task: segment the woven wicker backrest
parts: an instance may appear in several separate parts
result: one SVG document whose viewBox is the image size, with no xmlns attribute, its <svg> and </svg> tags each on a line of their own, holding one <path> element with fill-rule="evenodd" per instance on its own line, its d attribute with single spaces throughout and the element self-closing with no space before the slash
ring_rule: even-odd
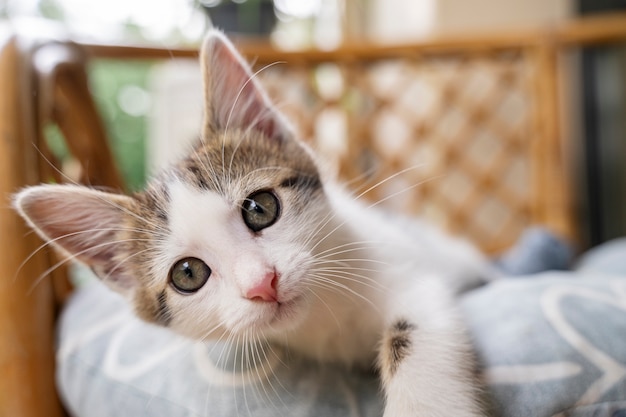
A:
<svg viewBox="0 0 626 417">
<path fill-rule="evenodd" d="M 558 148 L 558 137 L 547 137 L 541 126 L 540 112 L 546 98 L 538 86 L 542 78 L 538 56 L 533 49 L 513 46 L 490 51 L 473 50 L 424 54 L 412 50 L 366 59 L 353 56 L 343 59 L 335 57 L 332 61 L 302 59 L 261 68 L 259 76 L 280 108 L 295 124 L 300 135 L 312 144 L 355 193 L 371 203 L 412 215 L 419 215 L 471 240 L 489 252 L 499 251 L 511 245 L 523 229 L 534 224 L 543 224 L 560 232 L 564 231 L 559 224 L 551 224 L 539 216 L 536 199 L 551 198 L 537 189 L 537 179 L 543 169 L 537 153 L 537 146 Z M 559 169 L 563 166 L 559 152 L 552 154 L 547 163 Z"/>
</svg>

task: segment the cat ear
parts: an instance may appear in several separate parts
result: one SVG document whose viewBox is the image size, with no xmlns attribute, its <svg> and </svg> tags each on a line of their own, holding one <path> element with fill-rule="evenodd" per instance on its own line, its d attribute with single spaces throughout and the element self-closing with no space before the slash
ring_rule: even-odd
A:
<svg viewBox="0 0 626 417">
<path fill-rule="evenodd" d="M 135 283 L 133 278 L 125 275 L 116 256 L 119 249 L 119 233 L 124 227 L 124 217 L 134 202 L 131 197 L 107 193 L 78 186 L 66 185 L 42 185 L 25 189 L 15 196 L 13 204 L 17 211 L 40 236 L 67 255 L 89 265 L 104 282 L 115 290 L 124 294 L 129 293 Z"/>
<path fill-rule="evenodd" d="M 212 30 L 207 35 L 202 46 L 200 59 L 203 73 L 205 96 L 204 137 L 210 137 L 211 133 L 229 128 L 256 129 L 271 139 L 283 140 L 292 134 L 288 123 L 280 113 L 275 110 L 266 94 L 254 77 L 248 65 L 226 37 L 220 31 Z"/>
</svg>

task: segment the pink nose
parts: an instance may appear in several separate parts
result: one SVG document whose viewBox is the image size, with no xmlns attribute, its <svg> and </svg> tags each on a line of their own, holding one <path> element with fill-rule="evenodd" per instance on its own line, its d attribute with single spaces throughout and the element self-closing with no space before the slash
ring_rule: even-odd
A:
<svg viewBox="0 0 626 417">
<path fill-rule="evenodd" d="M 276 288 L 278 277 L 275 270 L 272 270 L 265 275 L 260 281 L 246 291 L 245 297 L 252 301 L 277 302 L 277 292 Z"/>
</svg>

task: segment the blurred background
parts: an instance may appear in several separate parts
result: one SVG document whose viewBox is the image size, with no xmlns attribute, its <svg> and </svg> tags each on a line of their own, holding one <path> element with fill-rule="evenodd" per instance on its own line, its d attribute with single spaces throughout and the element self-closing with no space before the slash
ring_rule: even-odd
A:
<svg viewBox="0 0 626 417">
<path fill-rule="evenodd" d="M 105 42 L 146 42 L 164 45 L 196 45 L 208 26 L 213 24 L 232 34 L 269 37 L 280 48 L 295 49 L 311 47 L 329 49 L 349 41 L 394 42 L 418 39 L 438 33 L 506 29 L 553 24 L 575 15 L 623 8 L 625 3 L 620 0 L 500 0 L 225 0 L 162 0 L 157 3 L 149 0 L 112 0 L 105 2 L 90 0 L 1 0 L 0 5 L 0 17 L 9 19 L 39 17 L 61 22 L 73 34 L 85 40 Z"/>
<path fill-rule="evenodd" d="M 279 107 L 293 120 L 302 138 L 315 146 L 360 199 L 412 215 L 417 214 L 467 238 L 493 256 L 509 252 L 521 260 L 531 259 L 546 269 L 570 267 L 571 255 L 556 239 L 524 239 L 525 233 L 540 224 L 582 251 L 626 233 L 626 0 L 0 0 L 0 186 L 5 210 L 0 212 L 0 335 L 0 411 L 37 407 L 30 415 L 62 416 L 53 387 L 54 323 L 59 307 L 72 291 L 57 260 L 17 218 L 7 199 L 19 188 L 41 182 L 77 181 L 127 191 L 140 190 L 151 172 L 186 151 L 199 134 L 203 100 L 197 49 L 208 27 L 222 27 L 260 71 L 259 78 Z M 132 48 L 119 45 L 141 45 L 156 48 Z M 52 271 L 53 280 L 43 279 Z"/>
<path fill-rule="evenodd" d="M 263 39 L 280 49 L 290 50 L 311 49 L 331 50 L 342 45 L 359 44 L 404 43 L 459 33 L 491 33 L 553 26 L 579 16 L 626 10 L 626 0 L 255 0 L 0 0 L 0 18 L 36 30 L 43 28 L 50 22 L 61 26 L 75 39 L 88 43 L 151 45 L 162 47 L 196 47 L 209 26 L 219 27 L 235 38 Z M 200 80 L 196 65 L 178 60 L 167 63 L 99 59 L 90 65 L 90 80 L 93 94 L 104 118 L 124 175 L 132 190 L 141 187 L 149 173 L 176 153 L 171 146 L 171 137 L 196 137 L 201 109 L 201 95 L 197 87 Z M 570 132 L 582 159 L 575 182 L 581 210 L 586 218 L 586 239 L 592 245 L 626 233 L 626 83 L 626 46 L 587 48 L 568 58 L 570 73 Z M 52 125 L 47 132 L 51 146 L 59 156 L 66 152 L 58 131 Z"/>
</svg>

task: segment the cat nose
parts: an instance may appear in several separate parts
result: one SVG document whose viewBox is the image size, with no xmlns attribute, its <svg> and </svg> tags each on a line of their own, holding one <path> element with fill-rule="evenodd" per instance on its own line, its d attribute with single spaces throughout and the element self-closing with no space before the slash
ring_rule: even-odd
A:
<svg viewBox="0 0 626 417">
<path fill-rule="evenodd" d="M 277 292 L 276 288 L 278 277 L 275 270 L 272 270 L 264 275 L 261 280 L 250 288 L 245 293 L 245 297 L 252 301 L 277 302 Z"/>
</svg>

